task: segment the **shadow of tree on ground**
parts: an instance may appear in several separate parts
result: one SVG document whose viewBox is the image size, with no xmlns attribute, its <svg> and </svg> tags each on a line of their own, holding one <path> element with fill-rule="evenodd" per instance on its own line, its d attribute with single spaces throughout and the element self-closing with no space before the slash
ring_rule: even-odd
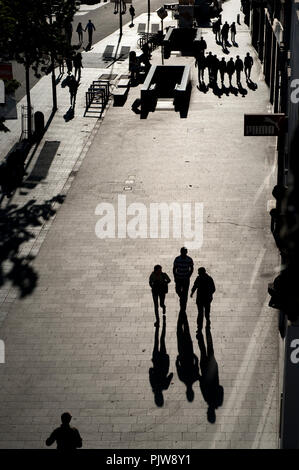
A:
<svg viewBox="0 0 299 470">
<path fill-rule="evenodd" d="M 19 289 L 20 298 L 24 297 L 32 293 L 37 284 L 38 278 L 38 274 L 31 264 L 34 256 L 30 255 L 24 256 L 20 255 L 21 245 L 35 238 L 35 234 L 29 229 L 43 226 L 44 222 L 48 220 L 55 215 L 56 211 L 53 206 L 55 202 L 61 204 L 64 202 L 64 196 L 57 195 L 41 204 L 37 204 L 35 199 L 30 200 L 22 207 L 12 204 L 4 208 L 0 208 L 0 288 L 8 281 L 11 281 L 13 286 Z"/>
</svg>

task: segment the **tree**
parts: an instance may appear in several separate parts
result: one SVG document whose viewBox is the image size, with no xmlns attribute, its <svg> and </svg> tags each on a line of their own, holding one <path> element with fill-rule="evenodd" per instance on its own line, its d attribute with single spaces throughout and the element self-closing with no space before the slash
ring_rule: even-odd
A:
<svg viewBox="0 0 299 470">
<path fill-rule="evenodd" d="M 27 124 L 28 130 L 28 137 L 30 138 L 32 134 L 31 117 L 31 105 L 29 72 L 31 66 L 37 77 L 41 76 L 40 72 L 52 72 L 53 97 L 56 96 L 54 66 L 58 57 L 65 57 L 72 53 L 72 48 L 67 39 L 65 29 L 66 24 L 72 21 L 74 14 L 77 10 L 78 0 L 0 0 L 0 57 L 4 57 L 8 53 L 11 58 L 24 65 L 25 71 L 26 92 L 28 112 Z"/>
</svg>

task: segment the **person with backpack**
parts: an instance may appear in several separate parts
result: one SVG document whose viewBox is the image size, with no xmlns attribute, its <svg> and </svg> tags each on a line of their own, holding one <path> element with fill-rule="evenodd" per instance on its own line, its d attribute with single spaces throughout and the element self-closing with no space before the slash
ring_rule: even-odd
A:
<svg viewBox="0 0 299 470">
<path fill-rule="evenodd" d="M 200 267 L 198 270 L 198 276 L 195 281 L 191 291 L 191 299 L 196 290 L 197 292 L 196 302 L 198 310 L 198 316 L 197 320 L 198 332 L 202 331 L 203 323 L 203 317 L 205 313 L 206 323 L 207 327 L 211 326 L 210 325 L 210 305 L 212 301 L 215 290 L 215 285 L 212 277 L 207 274 L 205 267 Z"/>
<path fill-rule="evenodd" d="M 152 294 L 154 305 L 156 319 L 155 326 L 159 325 L 159 299 L 160 301 L 160 306 L 163 311 L 163 315 L 166 315 L 165 297 L 168 292 L 168 285 L 171 281 L 169 277 L 166 273 L 162 272 L 162 267 L 159 265 L 154 266 L 154 270 L 151 274 L 149 278 L 149 284 L 152 290 Z"/>
</svg>

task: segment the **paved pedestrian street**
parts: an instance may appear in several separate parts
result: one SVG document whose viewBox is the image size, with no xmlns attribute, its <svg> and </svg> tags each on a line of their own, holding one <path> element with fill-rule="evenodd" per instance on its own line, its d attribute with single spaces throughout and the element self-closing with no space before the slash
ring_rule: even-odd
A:
<svg viewBox="0 0 299 470">
<path fill-rule="evenodd" d="M 251 45 L 247 27 L 242 23 L 237 32 L 238 48 L 230 47 L 230 56 L 251 54 L 255 60 L 251 78 L 258 86 L 256 92 L 247 88 L 243 79 L 246 96 L 224 95 L 220 98 L 210 90 L 204 94 L 197 89 L 197 70 L 194 66 L 194 58 L 172 54 L 167 64 L 190 64 L 192 72 L 192 94 L 187 118 L 182 118 L 164 102 L 144 120 L 130 108 L 140 95 L 140 86 L 131 88 L 125 105 L 121 107 L 110 106 L 100 126 L 96 126 L 84 155 L 72 176 L 71 184 L 53 186 L 53 195 L 66 194 L 65 201 L 58 206 L 54 220 L 42 229 L 42 242 L 32 266 L 38 274 L 37 286 L 30 295 L 20 298 L 13 295 L 4 302 L 5 317 L 0 329 L 0 337 L 5 343 L 6 361 L 0 367 L 0 448 L 44 448 L 51 431 L 59 425 L 61 412 L 69 411 L 83 439 L 83 448 L 145 449 L 254 449 L 278 447 L 279 415 L 279 339 L 276 312 L 269 308 L 267 288 L 279 263 L 279 257 L 270 230 L 269 203 L 276 178 L 275 139 L 266 137 L 244 137 L 244 113 L 266 113 L 269 109 L 269 91 L 263 79 L 261 66 Z M 223 403 L 215 410 L 216 422 L 210 423 L 207 416 L 208 406 L 198 380 L 193 383 L 194 398 L 189 402 L 177 359 L 188 361 L 190 372 L 197 358 L 200 376 L 204 373 L 204 345 L 196 336 L 197 309 L 195 299 L 189 296 L 184 325 L 178 324 L 179 305 L 172 274 L 173 260 L 188 240 L 183 236 L 173 239 L 171 226 L 169 238 L 150 238 L 150 207 L 151 203 L 185 204 L 203 203 L 203 244 L 188 251 L 194 262 L 191 288 L 201 265 L 213 277 L 216 289 L 211 307 L 211 333 L 206 350 L 224 392 Z M 169 386 L 163 393 L 164 406 L 157 406 L 150 379 L 153 351 L 163 333 L 170 362 L 167 374 L 174 373 Z M 163 328 L 161 309 L 159 327 L 154 327 L 155 315 L 148 279 L 155 264 L 160 264 L 172 280 L 166 299 L 166 323 Z M 142 205 L 131 207 L 126 219 L 128 225 L 137 207 L 144 207 L 147 226 L 139 226 L 143 238 L 118 238 L 119 196 L 126 197 L 126 207 L 138 202 Z M 116 224 L 116 238 L 98 238 L 103 202 L 114 207 Z M 223 54 L 210 29 L 202 29 L 209 50 L 221 58 Z M 238 1 L 224 2 L 222 18 L 230 22 L 236 19 Z M 161 64 L 161 51 L 153 52 L 152 63 Z M 184 347 L 188 347 L 189 355 L 183 358 Z M 203 338 L 207 341 L 204 323 Z"/>
</svg>

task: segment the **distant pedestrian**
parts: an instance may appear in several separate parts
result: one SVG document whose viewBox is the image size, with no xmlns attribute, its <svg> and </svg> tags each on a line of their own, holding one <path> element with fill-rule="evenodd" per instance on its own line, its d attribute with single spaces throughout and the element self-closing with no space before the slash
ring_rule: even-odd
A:
<svg viewBox="0 0 299 470">
<path fill-rule="evenodd" d="M 76 31 L 78 35 L 79 43 L 82 44 L 83 40 L 83 27 L 81 22 L 79 22 L 77 27 Z"/>
<path fill-rule="evenodd" d="M 224 85 L 224 80 L 225 74 L 227 70 L 226 69 L 226 61 L 224 57 L 223 57 L 219 63 L 219 69 L 220 75 L 222 86 Z"/>
<path fill-rule="evenodd" d="M 188 251 L 186 247 L 182 247 L 180 251 L 180 256 L 176 257 L 174 261 L 173 267 L 173 271 L 176 287 L 176 292 L 179 297 L 182 310 L 186 309 L 188 293 L 190 282 L 190 278 L 193 272 L 194 267 L 192 258 L 186 255 Z"/>
<path fill-rule="evenodd" d="M 198 43 L 198 49 L 200 54 L 204 56 L 205 55 L 205 51 L 207 48 L 207 44 L 203 37 L 201 37 L 200 41 Z"/>
<path fill-rule="evenodd" d="M 93 31 L 97 30 L 96 29 L 93 23 L 89 20 L 86 26 L 84 31 L 88 31 L 88 43 L 91 47 L 92 43 Z"/>
<path fill-rule="evenodd" d="M 243 62 L 237 54 L 236 62 L 235 60 L 236 79 L 238 85 L 242 84 L 241 83 L 241 73 L 243 70 Z"/>
<path fill-rule="evenodd" d="M 212 79 L 212 73 L 213 59 L 214 61 L 213 56 L 211 52 L 210 51 L 206 57 L 205 65 L 208 70 L 209 79 L 209 83 L 211 83 Z"/>
<path fill-rule="evenodd" d="M 72 74 L 68 76 L 67 86 L 69 87 L 70 99 L 70 103 L 72 108 L 74 108 L 76 99 L 77 91 L 79 85 L 74 76 Z"/>
<path fill-rule="evenodd" d="M 158 303 L 160 299 L 160 306 L 163 311 L 163 315 L 166 315 L 165 296 L 168 291 L 168 285 L 171 281 L 168 275 L 162 272 L 162 267 L 159 265 L 154 266 L 154 270 L 151 274 L 149 280 L 149 284 L 152 290 L 152 293 L 155 311 L 156 321 L 155 326 L 159 325 L 159 308 Z"/>
<path fill-rule="evenodd" d="M 211 69 L 212 69 L 211 79 L 212 77 L 212 83 L 215 84 L 217 83 L 217 79 L 219 67 L 219 61 L 216 54 L 213 57 Z"/>
<path fill-rule="evenodd" d="M 197 302 L 198 313 L 197 324 L 199 333 L 202 329 L 203 325 L 203 317 L 205 313 L 206 324 L 209 328 L 210 324 L 210 305 L 212 301 L 215 290 L 215 286 L 212 277 L 207 274 L 205 267 L 198 268 L 198 276 L 195 281 L 191 291 L 191 298 L 196 290 L 197 291 L 196 304 Z"/>
<path fill-rule="evenodd" d="M 216 43 L 221 42 L 220 32 L 221 28 L 221 21 L 219 17 L 213 24 L 213 31 L 215 35 L 215 39 Z"/>
<path fill-rule="evenodd" d="M 50 436 L 46 441 L 46 446 L 51 446 L 56 440 L 57 446 L 57 450 L 64 451 L 71 451 L 82 447 L 82 439 L 79 432 L 76 428 L 70 426 L 70 422 L 72 418 L 71 413 L 66 412 L 61 415 L 61 422 L 62 422 L 61 426 L 57 428 L 52 432 Z"/>
<path fill-rule="evenodd" d="M 204 70 L 206 66 L 206 59 L 204 55 L 201 55 L 200 53 L 196 56 L 195 63 L 195 67 L 199 68 L 198 69 L 198 80 L 200 86 L 202 80 L 203 82 L 204 80 Z"/>
<path fill-rule="evenodd" d="M 229 83 L 231 87 L 232 85 L 232 77 L 235 71 L 235 64 L 232 57 L 226 64 L 226 69 L 229 79 Z"/>
<path fill-rule="evenodd" d="M 234 45 L 235 43 L 236 31 L 236 27 L 235 22 L 233 22 L 230 27 L 231 33 L 231 40 Z"/>
<path fill-rule="evenodd" d="M 135 9 L 132 4 L 129 9 L 129 13 L 131 17 L 131 23 L 130 25 L 131 27 L 134 26 L 133 22 L 135 15 Z"/>
<path fill-rule="evenodd" d="M 222 26 L 221 33 L 222 45 L 223 49 L 226 49 L 226 46 L 228 41 L 229 25 L 226 20 L 224 25 Z"/>
<path fill-rule="evenodd" d="M 249 52 L 247 52 L 246 56 L 244 59 L 244 69 L 247 82 L 250 79 L 251 71 L 253 64 L 253 58 L 251 57 Z"/>
<path fill-rule="evenodd" d="M 79 51 L 75 56 L 73 60 L 73 63 L 75 71 L 74 75 L 77 80 L 80 81 L 81 75 L 81 69 L 83 68 L 82 61 L 82 55 Z M 78 74 L 78 79 L 77 76 L 77 72 Z"/>
<path fill-rule="evenodd" d="M 58 55 L 57 60 L 59 67 L 59 74 L 61 77 L 64 73 L 64 58 L 62 56 L 59 56 Z"/>
</svg>

